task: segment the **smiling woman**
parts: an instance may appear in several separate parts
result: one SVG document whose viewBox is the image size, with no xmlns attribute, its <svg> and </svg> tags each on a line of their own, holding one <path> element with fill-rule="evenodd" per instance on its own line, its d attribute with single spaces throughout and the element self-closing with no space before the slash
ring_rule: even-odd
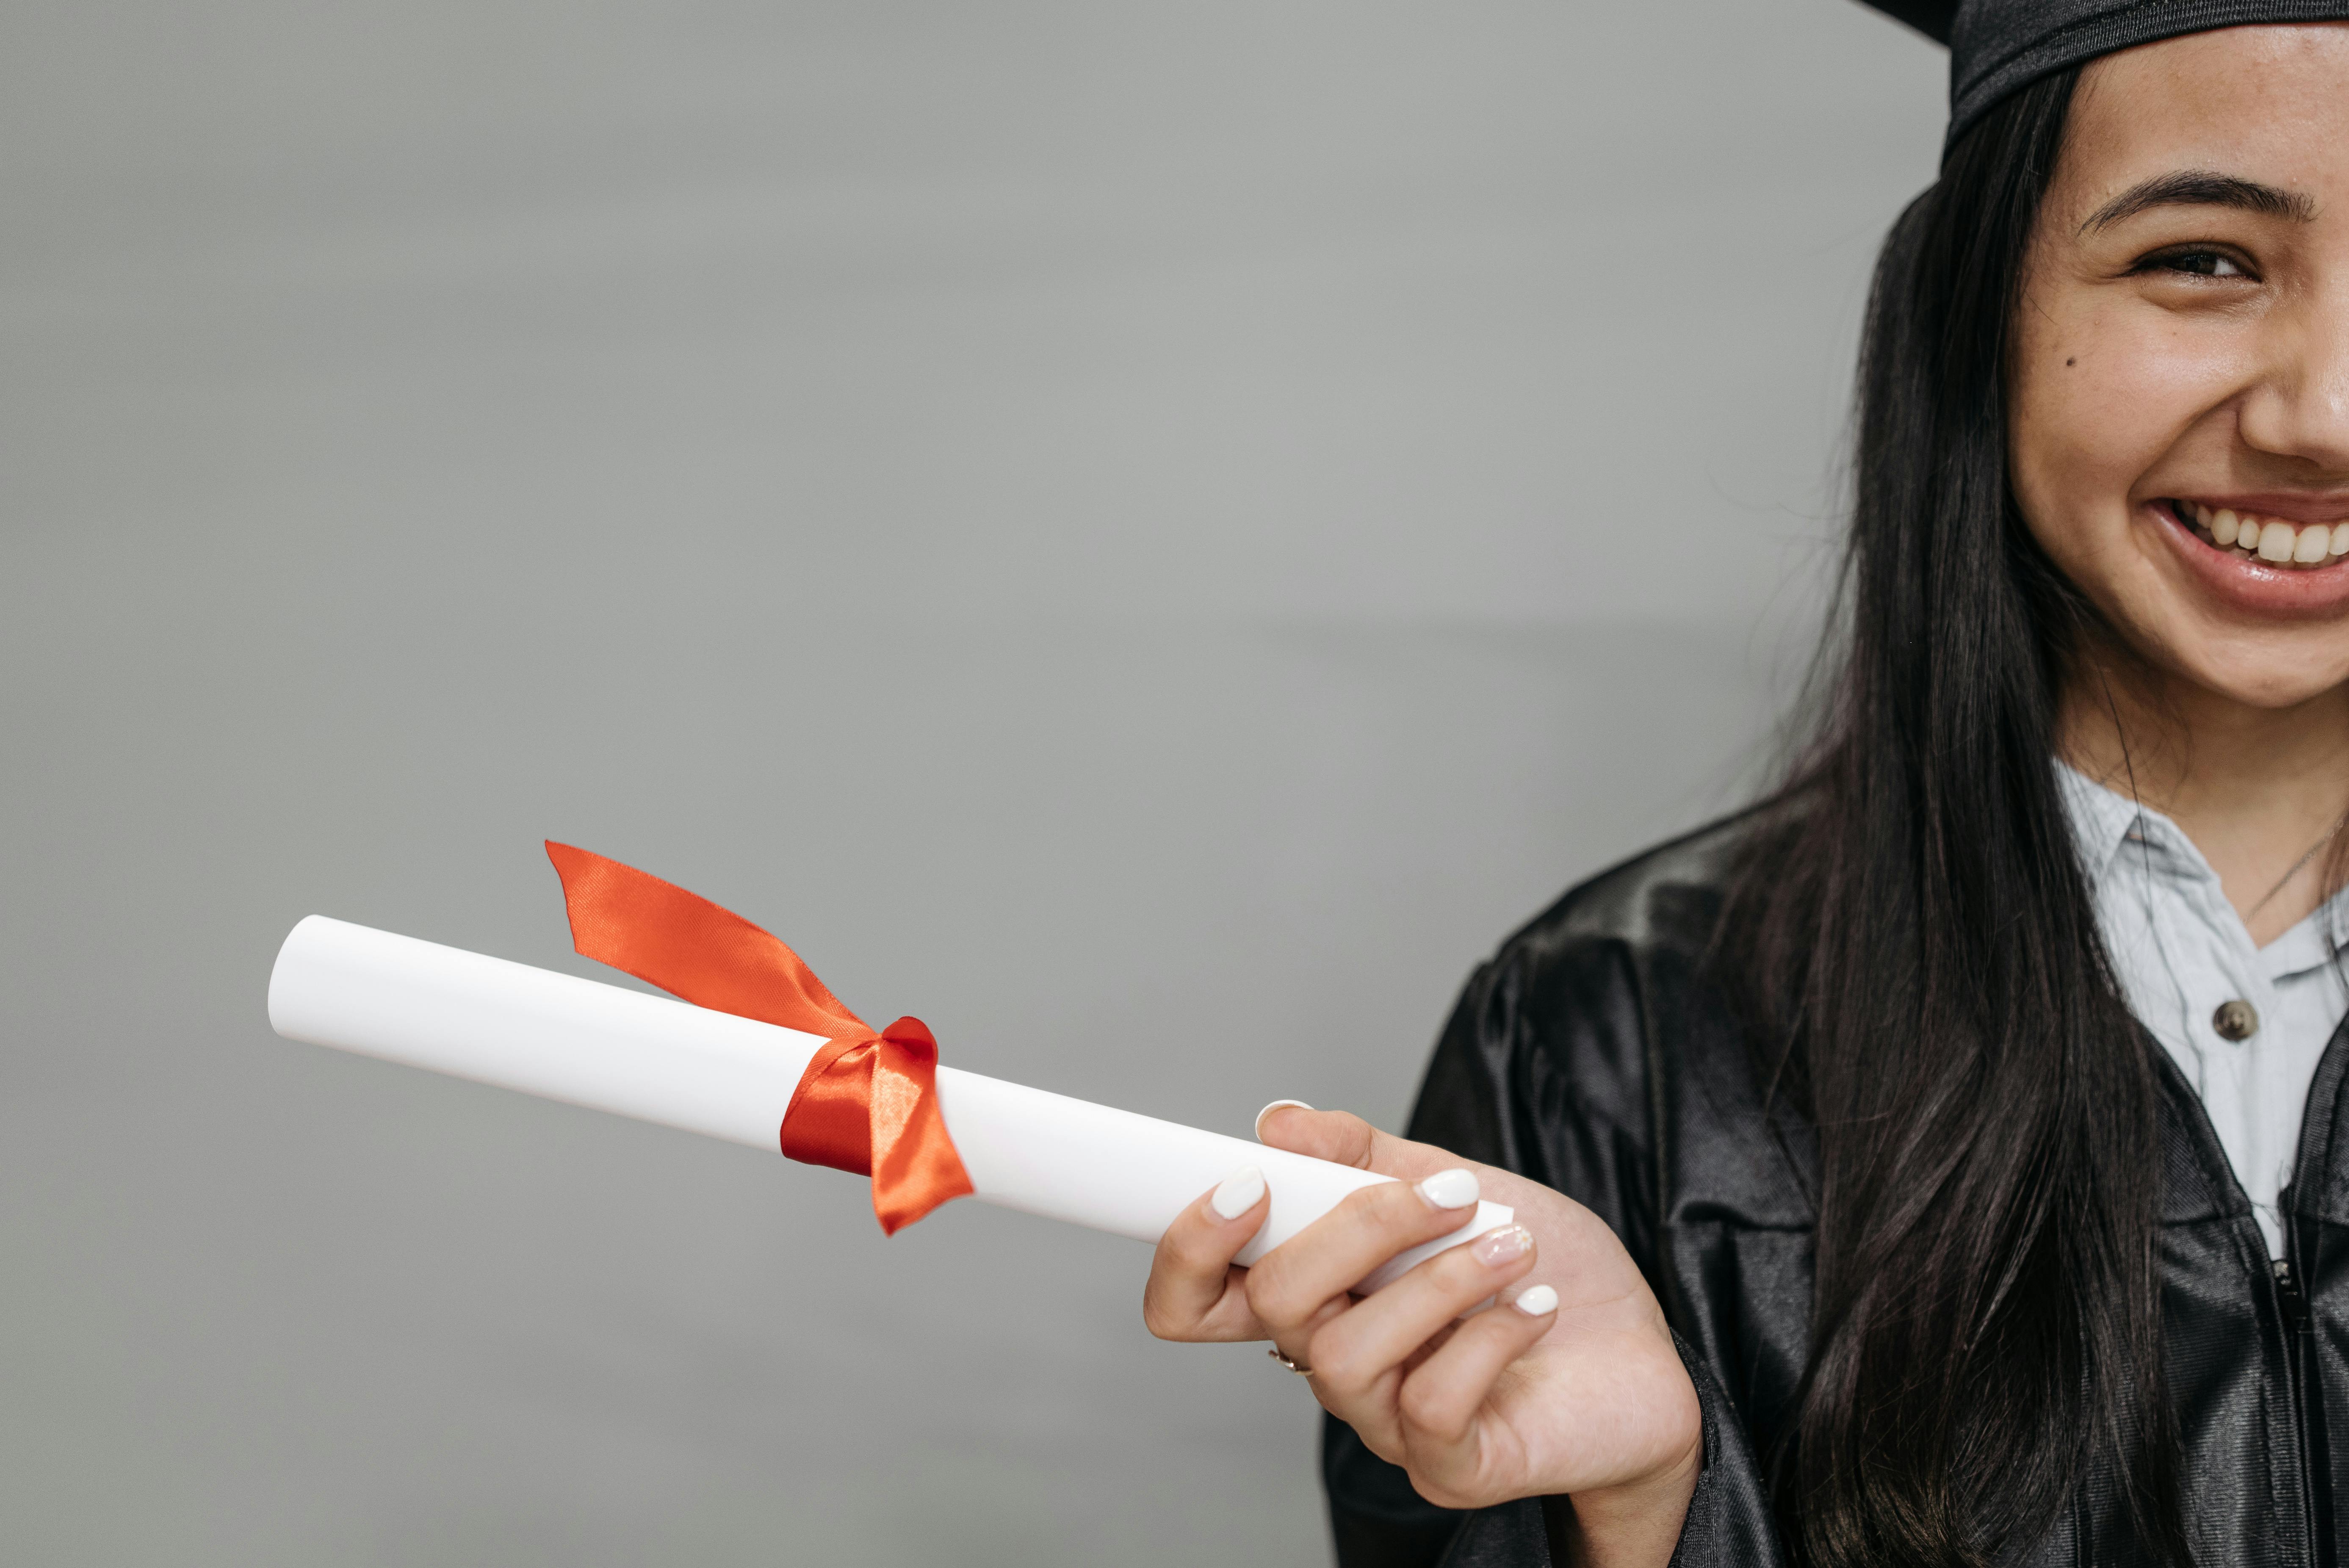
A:
<svg viewBox="0 0 2349 1568">
<path fill-rule="evenodd" d="M 1824 654 L 1813 727 L 1787 779 L 1756 808 L 1569 892 L 1475 975 L 1438 1049 L 1406 1142 L 1346 1116 L 1283 1104 L 1262 1119 L 1267 1141 L 1398 1175 L 1241 1271 L 1229 1264 L 1264 1218 L 1262 1183 L 1240 1171 L 1168 1230 L 1147 1287 L 1147 1321 L 1169 1338 L 1268 1338 L 1332 1416 L 1324 1462 L 1343 1563 L 2310 1563 L 2349 1555 L 2336 1459 L 2349 1440 L 2349 995 L 2342 975 L 2349 813 L 2349 2 L 1917 0 L 1888 8 L 1953 43 L 1952 129 L 1941 176 L 1895 223 L 1878 264 L 1864 346 L 1842 618 Z M 1390 1256 L 1450 1228 L 1480 1193 L 1514 1205 L 1520 1224 L 1429 1262 L 1371 1299 L 1347 1288 Z"/>
<path fill-rule="evenodd" d="M 2234 29 L 2179 38 L 2101 61 L 2079 91 L 2067 150 L 2034 247 L 2013 364 L 2013 482 L 2041 546 L 2137 648 L 2200 687 L 2264 704 L 2313 696 L 2349 676 L 2349 652 L 2322 628 L 2292 625 L 2294 617 L 2333 617 L 2349 604 L 2349 482 L 2339 445 L 2340 346 L 2349 198 L 2333 164 L 2349 142 L 2349 96 L 2342 93 L 2338 27 Z"/>
</svg>

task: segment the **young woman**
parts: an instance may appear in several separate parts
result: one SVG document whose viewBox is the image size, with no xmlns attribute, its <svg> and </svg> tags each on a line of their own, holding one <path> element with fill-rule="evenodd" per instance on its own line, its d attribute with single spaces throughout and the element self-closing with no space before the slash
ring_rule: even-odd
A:
<svg viewBox="0 0 2349 1568">
<path fill-rule="evenodd" d="M 1879 261 L 1860 368 L 1856 491 L 1841 615 L 1812 740 L 1785 785 L 1759 807 L 1576 889 L 1477 972 L 1441 1041 L 1405 1142 L 1342 1114 L 1276 1107 L 1260 1122 L 1266 1141 L 1394 1174 L 1244 1272 L 1228 1264 L 1263 1218 L 1261 1177 L 1238 1171 L 1166 1233 L 1147 1288 L 1149 1326 L 1174 1339 L 1268 1339 L 1330 1412 L 1324 1466 L 1343 1564 L 2336 1563 L 2349 1550 L 2349 1033 L 2338 944 L 2349 798 L 2349 0 L 1966 0 L 1954 15 L 1953 121 L 1941 177 L 1896 223 Z M 1444 1253 L 1367 1299 L 1348 1288 L 1397 1252 L 1454 1229 L 1478 1193 L 1515 1205 L 1521 1224 Z M 1950 37 L 1948 6 L 1889 7 Z"/>
</svg>

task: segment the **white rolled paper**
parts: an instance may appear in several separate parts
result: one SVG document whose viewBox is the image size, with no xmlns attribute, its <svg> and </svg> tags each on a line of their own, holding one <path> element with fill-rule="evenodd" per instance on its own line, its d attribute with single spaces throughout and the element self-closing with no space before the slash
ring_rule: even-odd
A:
<svg viewBox="0 0 2349 1568">
<path fill-rule="evenodd" d="M 267 1009 L 278 1034 L 780 1152 L 779 1129 L 798 1081 L 823 1038 L 647 994 L 315 915 L 299 922 L 282 946 L 271 977 Z M 940 1066 L 936 1073 L 940 1112 L 978 1199 L 1154 1243 L 1185 1206 L 1241 1166 L 1259 1167 L 1272 1193 L 1268 1218 L 1238 1259 L 1250 1264 L 1361 1189 L 1392 1178 Z M 1356 1288 L 1373 1291 L 1422 1260 L 1511 1222 L 1511 1208 L 1485 1202 L 1458 1231 L 1395 1257 Z"/>
</svg>

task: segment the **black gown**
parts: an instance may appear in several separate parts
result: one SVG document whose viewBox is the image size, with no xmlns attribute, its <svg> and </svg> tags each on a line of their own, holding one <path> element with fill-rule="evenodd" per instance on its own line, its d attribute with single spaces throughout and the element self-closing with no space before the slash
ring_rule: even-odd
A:
<svg viewBox="0 0 2349 1568">
<path fill-rule="evenodd" d="M 1811 1283 L 1810 1138 L 1801 1126 L 1767 1127 L 1751 1058 L 1727 999 L 1703 975 L 1701 958 L 1720 911 L 1727 867 L 1750 819 L 1737 819 L 1655 851 L 1569 892 L 1473 975 L 1437 1047 L 1409 1127 L 1409 1136 L 1542 1181 L 1590 1208 L 1613 1227 L 1662 1303 L 1703 1408 L 1705 1460 L 1675 1563 L 1748 1566 L 1784 1563 L 1763 1466 L 1787 1421 L 1806 1357 Z M 2289 1253 L 2275 1264 L 2193 1089 L 2148 1036 L 2162 1075 L 2158 1157 L 2164 1174 L 2158 1234 L 2168 1373 L 2184 1438 L 2188 1519 L 2202 1563 L 2311 1568 L 2349 1562 L 2349 1521 L 2336 1516 L 2336 1463 L 2349 1458 L 2349 1026 L 2344 1024 L 2321 1059 L 2305 1112 L 2293 1181 L 2282 1195 Z M 1531 1500 L 1463 1514 L 1433 1508 L 1334 1418 L 1324 1424 L 1323 1470 L 1340 1568 L 1531 1568 L 1550 1562 L 1540 1504 Z M 2111 1476 L 2092 1474 L 2046 1539 L 2016 1559 L 2031 1564 L 2127 1563 L 2137 1559 Z"/>
</svg>

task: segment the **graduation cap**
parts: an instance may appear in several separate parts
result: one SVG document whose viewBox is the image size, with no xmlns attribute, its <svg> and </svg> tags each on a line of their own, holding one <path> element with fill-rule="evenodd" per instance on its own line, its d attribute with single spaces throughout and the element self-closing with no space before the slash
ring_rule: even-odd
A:
<svg viewBox="0 0 2349 1568">
<path fill-rule="evenodd" d="M 1951 27 L 1958 6 L 1956 0 L 1866 0 L 1872 7 L 1906 24 L 1938 42 L 1947 45 L 1950 41 Z"/>
<path fill-rule="evenodd" d="M 2349 0 L 1863 0 L 1864 4 L 1950 46 L 1951 51 L 1950 142 L 1953 142 L 1997 102 L 2042 77 L 2118 50 L 2181 35 L 2246 25 L 2349 20 Z"/>
</svg>

